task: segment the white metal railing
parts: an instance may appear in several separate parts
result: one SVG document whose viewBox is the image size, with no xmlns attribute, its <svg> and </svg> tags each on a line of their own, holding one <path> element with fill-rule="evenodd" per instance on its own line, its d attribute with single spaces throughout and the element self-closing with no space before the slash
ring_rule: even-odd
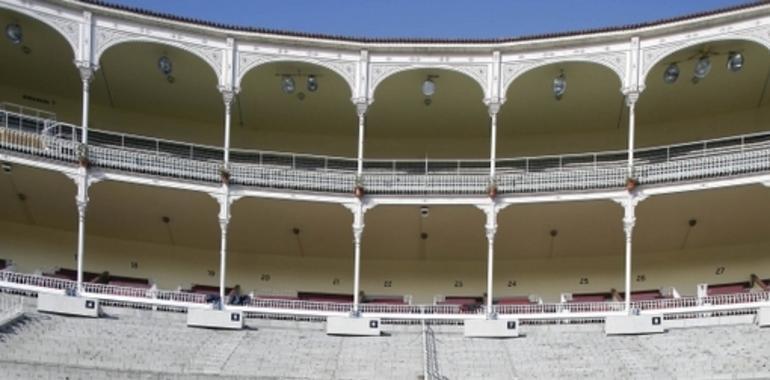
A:
<svg viewBox="0 0 770 380">
<path fill-rule="evenodd" d="M 632 308 L 644 313 L 660 313 L 669 318 L 697 316 L 707 313 L 711 315 L 753 313 L 760 307 L 770 304 L 770 293 L 762 291 L 716 295 L 699 298 L 690 297 L 637 301 L 631 303 Z M 602 302 L 570 303 L 566 302 L 524 305 L 494 305 L 494 311 L 501 318 L 517 318 L 523 320 L 554 320 L 569 319 L 598 321 L 609 315 L 617 315 L 624 312 L 623 302 Z M 139 304 L 181 308 L 198 307 L 207 307 L 207 295 L 203 294 L 91 283 L 84 283 L 84 293 L 88 296 L 119 304 L 134 305 Z M 402 320 L 458 320 L 483 318 L 486 314 L 484 305 L 413 305 L 361 304 L 360 309 L 363 314 L 387 319 Z M 352 303 L 342 303 L 255 297 L 244 306 L 231 306 L 255 314 L 296 315 L 322 317 L 348 314 L 352 309 Z M 36 293 L 43 292 L 63 292 L 76 289 L 76 282 L 71 280 L 0 270 L 0 288 Z"/>
<path fill-rule="evenodd" d="M 82 289 L 87 293 L 144 299 L 180 302 L 185 303 L 196 303 L 201 304 L 206 303 L 206 295 L 202 294 L 173 291 L 161 290 L 150 288 L 140 288 L 85 282 Z M 12 285 L 21 285 L 23 289 L 31 290 L 29 289 L 39 288 L 57 290 L 75 290 L 77 286 L 76 281 L 48 276 L 19 273 L 5 270 L 0 270 L 0 284 L 7 286 Z"/>
<path fill-rule="evenodd" d="M 209 182 L 219 182 L 222 178 L 222 148 L 99 130 L 90 130 L 88 152 L 79 145 L 80 127 L 49 119 L 47 115 L 0 105 L 0 149 L 10 152 L 37 156 L 60 161 L 75 162 L 85 156 L 93 166 L 130 172 Z M 705 179 L 770 171 L 770 132 L 765 132 L 654 148 L 635 150 L 635 175 L 640 184 L 656 184 Z M 552 156 L 526 157 L 496 160 L 497 174 L 494 178 L 498 193 L 531 193 L 622 188 L 627 176 L 625 150 Z M 234 149 L 231 153 L 230 181 L 235 184 L 267 188 L 322 192 L 351 193 L 356 183 L 356 161 L 349 158 Z M 490 181 L 488 174 L 489 162 L 484 160 L 378 160 L 364 161 L 363 184 L 368 194 L 452 194 L 456 195 L 485 194 Z"/>
</svg>

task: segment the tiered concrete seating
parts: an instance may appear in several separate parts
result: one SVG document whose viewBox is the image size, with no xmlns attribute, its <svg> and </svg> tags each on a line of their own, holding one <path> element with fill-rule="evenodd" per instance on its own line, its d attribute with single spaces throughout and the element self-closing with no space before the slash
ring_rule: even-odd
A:
<svg viewBox="0 0 770 380">
<path fill-rule="evenodd" d="M 439 373 L 449 379 L 488 379 L 625 378 L 770 378 L 770 353 L 763 348 L 770 337 L 770 330 L 760 330 L 748 324 L 670 330 L 667 334 L 656 335 L 605 337 L 601 325 L 570 325 L 524 326 L 524 338 L 502 340 L 472 339 L 466 338 L 453 326 L 435 327 Z"/>
<path fill-rule="evenodd" d="M 63 378 L 160 379 L 417 379 L 423 372 L 423 334 L 420 325 L 386 325 L 387 336 L 354 338 L 325 335 L 324 323 L 270 320 L 248 320 L 248 329 L 240 331 L 220 331 L 186 328 L 184 314 L 113 308 L 104 308 L 109 317 L 98 319 L 82 319 L 35 313 L 30 307 L 26 317 L 0 329 L 0 378 L 21 379 Z M 522 325 L 524 337 L 513 339 L 466 339 L 459 325 L 432 326 L 432 370 L 447 379 L 641 378 L 725 378 L 770 377 L 770 353 L 764 348 L 770 337 L 770 329 L 761 329 L 749 324 L 673 329 L 663 335 L 606 337 L 601 324 Z"/>
<path fill-rule="evenodd" d="M 99 319 L 81 319 L 29 312 L 23 319 L 0 331 L 0 368 L 8 369 L 10 378 L 63 378 L 64 373 L 72 374 L 71 378 L 180 378 L 207 378 L 221 375 L 225 378 L 302 379 L 371 378 L 414 379 L 422 373 L 422 338 L 420 328 L 393 326 L 388 337 L 351 338 L 327 336 L 322 323 L 260 320 L 249 321 L 249 329 L 241 331 L 221 331 L 187 328 L 182 314 L 111 308 L 105 308 L 110 317 Z"/>
</svg>

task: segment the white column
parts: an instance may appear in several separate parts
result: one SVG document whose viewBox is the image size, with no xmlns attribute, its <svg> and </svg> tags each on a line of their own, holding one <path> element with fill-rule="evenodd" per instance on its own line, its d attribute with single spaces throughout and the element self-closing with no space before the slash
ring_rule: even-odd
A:
<svg viewBox="0 0 770 380">
<path fill-rule="evenodd" d="M 629 122 L 628 145 L 628 177 L 633 179 L 634 175 L 634 158 L 635 140 L 634 142 L 635 134 L 635 105 L 637 101 L 639 96 L 639 92 L 628 92 L 625 97 L 626 103 L 629 109 Z"/>
<path fill-rule="evenodd" d="M 78 229 L 77 252 L 77 290 L 78 294 L 82 294 L 83 290 L 83 269 L 84 251 L 85 225 L 86 211 L 89 199 L 88 196 L 88 183 L 87 172 L 85 168 L 80 168 L 81 173 L 76 179 L 77 190 L 76 199 L 76 204 L 78 212 Z"/>
<path fill-rule="evenodd" d="M 222 185 L 222 192 L 217 199 L 220 205 L 219 222 L 221 232 L 220 251 L 219 292 L 221 303 L 224 306 L 226 302 L 225 294 L 226 284 L 226 266 L 227 244 L 227 235 L 230 216 L 230 212 L 231 200 L 229 194 L 229 188 L 227 184 Z"/>
<path fill-rule="evenodd" d="M 488 111 L 490 118 L 490 183 L 493 183 L 495 177 L 496 171 L 496 161 L 497 153 L 496 155 L 497 139 L 497 116 L 499 112 L 501 104 L 495 102 L 488 105 Z"/>
<path fill-rule="evenodd" d="M 485 211 L 487 218 L 485 229 L 488 242 L 487 274 L 487 318 L 490 319 L 495 318 L 495 314 L 493 310 L 493 283 L 494 261 L 494 243 L 497 227 L 497 206 L 493 201 Z"/>
<path fill-rule="evenodd" d="M 624 215 L 623 222 L 625 234 L 625 283 L 624 306 L 624 310 L 630 314 L 631 309 L 630 307 L 631 301 L 631 286 L 632 250 L 632 235 L 636 220 L 635 215 L 635 208 L 637 204 L 642 199 L 637 197 L 633 194 L 629 193 L 628 197 L 622 204 L 624 207 Z"/>
<path fill-rule="evenodd" d="M 82 115 L 81 128 L 82 126 L 81 144 L 87 144 L 88 142 L 89 109 L 90 97 L 90 84 L 93 78 L 94 72 L 94 68 L 89 64 L 79 64 L 78 67 L 82 83 Z"/>
<path fill-rule="evenodd" d="M 359 314 L 360 296 L 360 267 L 361 245 L 362 234 L 364 229 L 364 206 L 360 201 L 357 206 L 353 211 L 354 215 L 353 225 L 354 245 L 354 265 L 353 308 L 352 312 L 354 316 Z"/>
<path fill-rule="evenodd" d="M 223 100 L 225 107 L 225 118 L 224 147 L 223 146 L 224 154 L 224 168 L 227 169 L 229 168 L 230 155 L 230 144 L 231 122 L 231 108 L 234 98 L 236 91 L 232 90 L 222 90 Z"/>
<path fill-rule="evenodd" d="M 363 169 L 364 146 L 365 124 L 365 116 L 369 105 L 365 102 L 356 103 L 356 107 L 358 118 L 358 134 L 357 157 L 357 175 L 360 181 L 362 175 Z"/>
</svg>

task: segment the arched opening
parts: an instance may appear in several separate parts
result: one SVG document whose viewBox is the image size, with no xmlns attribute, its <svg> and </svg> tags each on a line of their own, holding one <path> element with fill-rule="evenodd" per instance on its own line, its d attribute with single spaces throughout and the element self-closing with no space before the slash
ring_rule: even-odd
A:
<svg viewBox="0 0 770 380">
<path fill-rule="evenodd" d="M 483 103 L 484 94 L 479 84 L 465 74 L 443 69 L 424 68 L 401 72 L 386 79 L 375 89 L 374 102 L 368 112 L 365 145 L 365 157 L 369 159 L 375 158 L 479 158 L 484 159 L 489 157 L 489 119 L 486 107 Z M 435 93 L 427 96 L 422 87 L 427 79 L 435 84 Z"/>
<path fill-rule="evenodd" d="M 100 67 L 91 86 L 91 128 L 218 146 L 223 144 L 224 107 L 221 95 L 217 89 L 218 80 L 216 74 L 208 64 L 195 54 L 170 46 L 146 42 L 126 42 L 111 47 L 102 54 L 99 63 Z M 160 59 L 170 64 L 164 72 Z"/>
<path fill-rule="evenodd" d="M 204 193 L 175 189 L 108 181 L 94 184 L 89 191 L 89 201 L 87 213 L 84 263 L 85 271 L 100 273 L 107 270 L 114 277 L 149 280 L 161 289 L 190 289 L 191 285 L 217 286 L 219 279 L 219 251 L 220 231 L 218 223 L 218 206 L 214 199 Z"/>
<path fill-rule="evenodd" d="M 0 27 L 4 32 L 0 42 L 0 83 L 0 104 L 5 102 L 53 113 L 58 120 L 74 123 L 80 123 L 81 89 L 81 81 L 77 70 L 73 62 L 74 56 L 71 46 L 61 34 L 43 22 L 27 16 L 0 8 Z M 10 25 L 18 26 L 19 38 L 15 41 L 8 37 L 4 31 Z"/>
<path fill-rule="evenodd" d="M 245 290 L 253 290 L 257 296 L 279 295 L 286 296 L 295 296 L 302 292 L 318 292 L 351 295 L 353 290 L 353 239 L 351 227 L 352 213 L 339 205 L 311 202 L 247 198 L 234 202 L 229 228 L 228 277 L 235 283 L 241 284 Z"/>
<path fill-rule="evenodd" d="M 539 296 L 546 302 L 559 302 L 560 293 L 587 294 L 608 294 L 613 289 L 623 293 L 624 263 L 624 233 L 622 227 L 623 209 L 616 204 L 605 200 L 565 202 L 518 204 L 511 205 L 498 214 L 498 228 L 495 241 L 495 290 L 500 297 L 517 297 L 523 299 L 531 295 Z"/>
<path fill-rule="evenodd" d="M 627 133 L 627 112 L 620 89 L 622 84 L 616 73 L 607 67 L 595 63 L 581 62 L 560 62 L 539 67 L 525 73 L 514 81 L 507 89 L 506 102 L 502 107 L 498 116 L 498 154 L 499 158 L 588 152 L 600 150 L 624 149 Z M 557 99 L 553 82 L 558 78 L 567 84 L 564 93 Z"/>
<path fill-rule="evenodd" d="M 327 68 L 310 63 L 281 61 L 258 66 L 246 73 L 241 82 L 241 89 L 233 108 L 232 145 L 234 149 L 251 149 L 354 157 L 356 153 L 357 121 L 355 108 L 351 101 L 351 91 L 346 81 L 337 73 Z"/>
<path fill-rule="evenodd" d="M 640 97 L 637 109 L 637 144 L 642 147 L 701 140 L 767 130 L 765 123 L 770 117 L 770 100 L 767 93 L 767 85 L 770 74 L 770 51 L 765 47 L 750 41 L 729 40 L 704 43 L 682 49 L 663 58 L 652 67 L 645 77 L 646 88 Z M 693 81 L 696 66 L 706 56 L 711 67 L 703 78 Z M 726 67 L 731 52 L 740 52 L 744 61 L 740 69 Z M 664 73 L 671 68 L 677 68 L 679 75 L 675 79 L 664 80 Z"/>
<path fill-rule="evenodd" d="M 362 288 L 370 297 L 411 295 L 414 304 L 432 304 L 436 295 L 481 300 L 486 290 L 486 239 L 484 235 L 484 214 L 476 207 L 433 205 L 429 206 L 378 206 L 366 213 L 366 224 L 362 244 Z"/>
</svg>

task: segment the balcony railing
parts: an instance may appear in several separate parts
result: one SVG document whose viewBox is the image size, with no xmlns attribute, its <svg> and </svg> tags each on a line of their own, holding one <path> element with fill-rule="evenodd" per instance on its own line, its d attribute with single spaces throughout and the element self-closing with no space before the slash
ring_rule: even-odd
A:
<svg viewBox="0 0 770 380">
<path fill-rule="evenodd" d="M 766 172 L 770 171 L 770 131 L 725 138 L 637 150 L 635 154 L 635 175 L 640 184 L 661 184 Z M 95 167 L 195 181 L 219 182 L 223 161 L 222 148 L 98 130 L 89 130 L 88 161 Z M 497 171 L 494 179 L 499 194 L 600 190 L 623 188 L 627 177 L 627 151 L 498 159 L 496 163 Z M 351 193 L 356 183 L 356 160 L 348 158 L 234 149 L 231 153 L 230 180 L 233 184 L 263 188 L 336 193 Z M 362 182 L 368 194 L 416 195 L 484 195 L 489 184 L 489 161 L 483 160 L 365 160 Z M 76 162 L 85 153 L 79 142 L 82 131 L 79 127 L 34 115 L 13 112 L 0 109 L 0 150 L 67 162 Z"/>
<path fill-rule="evenodd" d="M 707 313 L 751 313 L 769 304 L 770 292 L 743 292 L 702 297 L 690 297 L 637 301 L 631 302 L 631 308 L 643 312 L 664 314 L 666 318 L 691 318 L 703 316 Z M 92 283 L 83 283 L 85 296 L 99 298 L 115 305 L 135 305 L 139 304 L 181 308 L 213 306 L 206 304 L 207 295 L 203 294 Z M 583 303 L 551 303 L 520 305 L 494 305 L 494 311 L 501 317 L 515 317 L 524 320 L 548 320 L 594 318 L 601 319 L 606 316 L 624 312 L 624 302 L 587 302 Z M 458 320 L 483 317 L 487 313 L 484 305 L 465 306 L 461 305 L 410 305 L 360 304 L 360 311 L 366 314 L 399 320 L 440 319 Z M 323 302 L 291 299 L 262 298 L 257 297 L 238 307 L 251 314 L 323 316 L 346 314 L 352 310 L 353 305 L 349 303 Z M 76 288 L 76 281 L 0 270 L 0 289 L 23 291 L 28 293 L 51 292 L 63 293 Z"/>
</svg>

